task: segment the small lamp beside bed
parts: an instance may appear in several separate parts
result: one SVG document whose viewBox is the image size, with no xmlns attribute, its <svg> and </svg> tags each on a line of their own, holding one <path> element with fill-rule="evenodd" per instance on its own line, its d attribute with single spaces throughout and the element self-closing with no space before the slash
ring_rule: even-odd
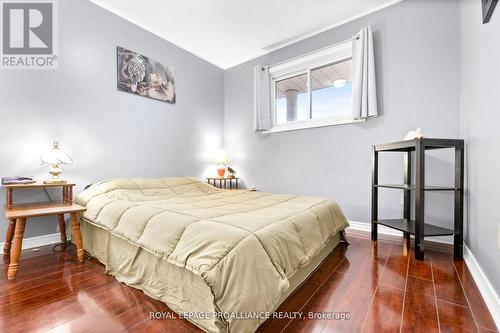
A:
<svg viewBox="0 0 500 333">
<path fill-rule="evenodd" d="M 214 163 L 217 164 L 217 172 L 219 177 L 222 178 L 225 176 L 227 164 L 229 163 L 228 153 L 224 150 L 219 150 L 216 154 L 214 159 Z"/>
<path fill-rule="evenodd" d="M 68 165 L 73 163 L 73 160 L 60 148 L 59 143 L 55 141 L 51 150 L 47 152 L 41 153 L 41 159 L 42 165 L 51 165 L 49 172 L 52 177 L 49 179 L 44 181 L 44 184 L 64 184 L 67 182 L 59 177 L 62 171 L 59 164 L 64 164 Z"/>
</svg>

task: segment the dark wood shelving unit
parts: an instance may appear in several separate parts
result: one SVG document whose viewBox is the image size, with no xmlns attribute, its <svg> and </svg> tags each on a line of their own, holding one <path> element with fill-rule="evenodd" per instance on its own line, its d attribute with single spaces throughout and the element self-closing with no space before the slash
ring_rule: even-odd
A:
<svg viewBox="0 0 500 333">
<path fill-rule="evenodd" d="M 372 240 L 377 241 L 378 225 L 383 225 L 403 232 L 404 237 L 409 245 L 410 235 L 415 235 L 415 257 L 421 261 L 424 257 L 424 237 L 454 235 L 454 258 L 463 258 L 463 215 L 464 193 L 463 189 L 464 179 L 464 140 L 454 139 L 418 138 L 416 139 L 382 144 L 373 146 L 372 191 Z M 433 149 L 445 149 L 452 147 L 455 151 L 454 179 L 455 184 L 451 186 L 425 186 L 425 151 Z M 454 229 L 449 229 L 437 226 L 430 223 L 425 223 L 424 212 L 424 196 L 426 191 L 449 191 L 454 193 Z M 404 171 L 404 184 L 378 184 L 378 158 L 380 152 L 401 152 L 406 154 L 408 164 Z M 381 188 L 404 190 L 403 219 L 378 219 L 378 190 Z M 412 165 L 412 152 L 415 152 L 415 184 L 411 183 Z M 411 219 L 411 195 L 413 191 L 415 198 L 414 219 Z"/>
</svg>

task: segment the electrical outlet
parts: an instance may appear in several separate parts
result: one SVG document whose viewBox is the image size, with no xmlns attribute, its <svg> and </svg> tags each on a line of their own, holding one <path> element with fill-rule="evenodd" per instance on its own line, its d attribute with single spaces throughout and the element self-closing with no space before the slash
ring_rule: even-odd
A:
<svg viewBox="0 0 500 333">
<path fill-rule="evenodd" d="M 401 206 L 404 206 L 404 193 L 402 192 L 400 196 L 400 202 Z"/>
</svg>

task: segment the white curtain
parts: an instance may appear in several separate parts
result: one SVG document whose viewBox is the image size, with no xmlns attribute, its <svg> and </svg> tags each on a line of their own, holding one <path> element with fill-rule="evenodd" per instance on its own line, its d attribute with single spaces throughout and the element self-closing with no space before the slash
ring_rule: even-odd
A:
<svg viewBox="0 0 500 333">
<path fill-rule="evenodd" d="M 269 130 L 272 126 L 271 104 L 270 87 L 270 78 L 268 66 L 258 65 L 254 67 L 254 132 Z"/>
<path fill-rule="evenodd" d="M 353 41 L 353 55 L 352 59 L 353 67 L 353 113 L 355 119 L 365 119 L 370 117 L 374 117 L 378 115 L 377 106 L 375 67 L 373 43 L 372 31 L 370 25 L 359 32 L 359 37 Z"/>
</svg>

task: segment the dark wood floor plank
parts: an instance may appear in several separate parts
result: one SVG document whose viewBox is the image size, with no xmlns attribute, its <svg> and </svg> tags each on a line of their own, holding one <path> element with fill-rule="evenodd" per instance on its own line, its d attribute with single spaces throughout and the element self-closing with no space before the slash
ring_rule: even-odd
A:
<svg viewBox="0 0 500 333">
<path fill-rule="evenodd" d="M 140 293 L 130 293 L 125 290 L 119 288 L 108 294 L 106 299 L 101 299 L 97 301 L 94 308 L 83 315 L 73 320 L 66 322 L 63 326 L 67 328 L 71 328 L 70 332 L 85 332 L 97 328 L 103 324 L 113 322 L 131 310 L 148 302 L 148 299 L 143 297 Z M 57 332 L 57 327 L 52 330 Z M 121 329 L 127 329 L 126 325 Z"/>
<path fill-rule="evenodd" d="M 405 299 L 403 315 L 402 328 L 401 332 L 416 333 L 420 332 L 425 333 L 439 332 L 438 315 L 437 316 L 436 300 L 433 292 L 428 292 L 433 289 L 431 281 L 419 279 L 409 276 L 405 295 Z M 428 291 L 425 293 L 422 290 Z"/>
<path fill-rule="evenodd" d="M 70 282 L 66 285 L 56 289 L 31 297 L 22 299 L 22 300 L 6 304 L 0 307 L 0 316 L 5 317 L 12 315 L 30 308 L 43 305 L 65 297 L 84 289 L 102 284 L 113 278 L 106 275 L 95 275 L 90 277 L 86 277 L 85 279 L 74 278 L 77 282 Z"/>
<path fill-rule="evenodd" d="M 151 321 L 150 314 L 152 312 L 169 312 L 173 319 L 178 316 L 167 307 L 167 306 L 160 302 L 149 298 L 141 298 L 143 299 L 134 306 L 130 306 L 119 313 L 114 310 L 114 312 L 109 313 L 108 320 L 105 321 L 89 330 L 89 331 L 102 332 L 102 326 L 107 327 L 106 331 L 112 332 L 117 331 L 128 331 L 134 328 L 139 328 L 146 325 Z M 157 327 L 162 326 L 164 331 L 184 333 L 185 332 L 201 332 L 201 330 L 186 320 L 162 319 L 156 319 Z M 113 308 L 112 306 L 108 306 L 108 308 Z"/>
<path fill-rule="evenodd" d="M 431 251 L 430 253 L 434 282 L 436 290 L 436 295 L 437 299 L 443 300 L 461 305 L 468 306 L 468 304 L 459 279 L 454 266 L 452 255 L 441 252 Z"/>
<path fill-rule="evenodd" d="M 470 271 L 467 267 L 464 261 L 455 261 L 454 264 L 459 278 L 461 282 L 468 301 L 472 312 L 477 323 L 479 327 L 488 330 L 497 331 L 497 328 L 476 284 L 473 279 L 472 275 Z"/>
<path fill-rule="evenodd" d="M 118 289 L 126 288 L 127 289 L 132 289 L 112 281 L 79 292 L 70 296 L 57 301 L 49 302 L 42 306 L 31 308 L 8 317 L 2 317 L 0 324 L 0 332 L 8 328 L 15 332 L 22 332 L 45 331 L 79 317 L 93 309 L 95 304 L 95 300 L 113 299 L 111 295 Z M 32 319 L 37 317 L 37 321 Z"/>
<path fill-rule="evenodd" d="M 146 302 L 147 303 L 143 303 L 135 305 L 130 305 L 128 309 L 126 309 L 120 313 L 110 313 L 104 321 L 97 323 L 90 329 L 86 332 L 103 332 L 103 326 L 106 332 L 120 332 L 128 330 L 130 328 L 140 324 L 149 320 L 149 312 L 154 310 L 151 304 Z"/>
<path fill-rule="evenodd" d="M 354 279 L 348 282 L 345 290 L 346 294 L 340 300 L 334 301 L 334 305 L 331 310 L 325 309 L 321 311 L 328 311 L 346 313 L 350 313 L 350 320 L 327 320 L 325 328 L 325 332 L 356 332 L 360 330 L 370 307 L 371 301 L 374 296 L 376 284 L 374 279 L 368 281 L 361 278 L 362 279 Z"/>
<path fill-rule="evenodd" d="M 377 281 L 372 279 L 366 280 L 361 278 L 355 279 L 350 275 L 338 272 L 334 272 L 329 279 L 308 302 L 303 309 L 307 318 L 309 313 L 335 312 L 344 313 L 349 313 L 352 319 L 348 320 L 322 319 L 296 319 L 289 324 L 284 331 L 288 332 L 314 332 L 323 330 L 326 332 L 356 332 L 360 330 L 368 310 L 377 285 Z"/>
<path fill-rule="evenodd" d="M 479 327 L 479 332 L 482 333 L 494 333 L 499 331 L 497 330 L 492 330 L 481 327 Z"/>
<path fill-rule="evenodd" d="M 349 246 L 349 251 L 346 252 L 344 260 L 339 264 L 336 270 L 350 276 L 365 277 L 372 280 L 372 283 L 377 283 L 383 272 L 387 258 L 385 257 L 379 257 L 374 255 L 374 249 L 370 241 L 352 238 L 351 243 Z"/>
<path fill-rule="evenodd" d="M 360 237 L 356 234 L 347 238 L 352 249 L 352 247 L 363 249 L 363 252 L 359 252 L 365 254 L 366 254 L 365 249 L 371 248 L 369 252 L 371 257 L 387 258 L 394 243 L 389 241 L 385 241 L 381 240 L 377 242 L 371 241 L 371 238 Z"/>
<path fill-rule="evenodd" d="M 58 270 L 53 270 L 48 274 L 37 275 L 29 279 L 25 279 L 15 280 L 0 284 L 0 297 L 16 292 L 22 291 L 27 289 L 40 288 L 44 288 L 45 290 L 47 284 L 54 281 L 59 281 L 64 278 L 81 273 L 89 271 L 95 271 L 100 273 L 104 273 L 104 269 L 102 267 L 95 265 L 75 265 L 73 264 L 66 269 Z"/>
<path fill-rule="evenodd" d="M 63 286 L 68 286 L 82 282 L 96 277 L 96 273 L 92 270 L 88 270 L 86 271 L 80 272 L 67 276 L 57 278 L 55 277 L 49 282 L 40 286 L 34 286 L 31 288 L 25 288 L 18 291 L 16 290 L 0 296 L 0 307 L 15 303 L 26 299 L 38 297 L 40 295 L 46 296 L 49 291 L 55 290 L 59 290 Z"/>
<path fill-rule="evenodd" d="M 31 279 L 36 276 L 42 276 L 64 268 L 75 265 L 77 262 L 73 255 L 53 254 L 53 258 L 48 256 L 42 259 L 37 263 L 34 256 L 30 262 L 24 262 L 22 258 L 20 261 L 19 270 L 16 276 L 16 281 L 22 281 Z M 7 271 L 8 265 L 4 265 L 4 269 L 0 273 L 0 282 L 12 282 L 7 280 Z"/>
<path fill-rule="evenodd" d="M 438 300 L 438 309 L 441 331 L 443 333 L 454 333 L 452 332 L 470 333 L 477 332 L 478 330 L 474 320 L 471 312 L 469 308 L 455 304 L 443 301 Z"/>
<path fill-rule="evenodd" d="M 410 251 L 410 259 L 409 266 L 408 275 L 416 277 L 421 279 L 432 280 L 432 276 L 431 263 L 430 256 L 425 256 L 423 261 L 415 259 L 414 251 Z"/>
<path fill-rule="evenodd" d="M 41 258 L 47 255 L 53 255 L 54 251 L 52 250 L 52 246 L 41 246 L 43 247 L 22 250 L 21 257 L 24 260 L 34 257 L 37 258 Z M 8 256 L 4 256 L 4 258 L 8 258 Z"/>
<path fill-rule="evenodd" d="M 402 319 L 402 312 L 404 297 L 404 290 L 392 287 L 388 285 L 380 284 L 375 294 L 367 316 L 362 327 L 361 331 L 367 333 L 371 332 L 376 333 L 381 332 L 385 332 L 389 333 L 394 332 L 399 332 Z"/>
<path fill-rule="evenodd" d="M 341 242 L 337 247 L 324 261 L 305 283 L 304 283 L 291 295 L 285 301 L 276 311 L 279 312 L 296 312 L 300 311 L 307 301 L 326 280 L 344 258 L 349 246 Z M 268 320 L 259 328 L 258 332 L 280 332 L 292 319 L 280 318 L 272 318 Z"/>
<path fill-rule="evenodd" d="M 53 262 L 62 259 L 71 257 L 75 254 L 73 246 L 69 246 L 63 251 L 61 247 L 53 250 L 53 246 L 48 246 L 40 247 L 38 252 L 31 249 L 23 250 L 21 254 L 20 261 L 26 265 L 26 267 L 32 266 L 45 261 L 49 261 Z M 9 256 L 3 256 L 2 260 L 5 265 L 8 265 L 10 258 Z"/>
<path fill-rule="evenodd" d="M 381 283 L 396 288 L 403 290 L 405 289 L 406 278 L 408 270 L 409 257 L 408 252 L 404 252 L 401 247 L 394 245 L 391 249 L 385 268 L 384 272 L 381 278 Z"/>
<path fill-rule="evenodd" d="M 162 310 L 169 313 L 171 317 L 163 319 L 149 319 L 137 324 L 129 329 L 127 332 L 145 332 L 149 333 L 158 332 L 201 333 L 203 331 L 193 324 L 186 320 L 182 320 L 178 319 L 176 314 L 171 310 L 167 308 L 166 310 Z"/>
<path fill-rule="evenodd" d="M 23 270 L 20 269 L 19 274 L 23 271 L 29 272 L 39 270 L 44 268 L 48 265 L 55 265 L 63 263 L 69 260 L 69 256 L 65 255 L 50 254 L 46 254 L 41 256 L 40 258 L 34 257 L 29 258 L 31 259 L 25 259 L 21 257 L 20 261 L 19 266 L 23 268 Z M 0 274 L 0 280 L 7 281 L 7 277 L 3 271 L 7 269 L 10 261 L 8 257 L 4 257 L 3 267 L 2 274 Z"/>
<path fill-rule="evenodd" d="M 380 241 L 378 242 L 372 242 L 373 244 L 372 243 L 373 252 L 372 250 L 373 256 L 383 258 L 388 258 L 390 254 L 393 247 L 398 247 L 397 245 L 387 242 Z"/>
<path fill-rule="evenodd" d="M 442 332 L 462 332 L 475 331 L 492 333 L 497 331 L 493 321 L 465 263 L 453 260 L 450 247 L 444 248 L 444 252 L 426 250 L 426 261 L 414 261 L 413 251 L 404 252 L 401 238 L 383 236 L 379 242 L 370 241 L 369 233 L 349 233 L 350 245 L 341 244 L 318 268 L 304 284 L 280 306 L 279 311 L 302 311 L 307 319 L 285 320 L 269 320 L 259 328 L 258 332 L 398 332 L 400 328 L 402 332 L 438 332 L 438 314 Z M 0 332 L 182 332 L 202 332 L 195 325 L 177 316 L 164 304 L 145 295 L 140 291 L 129 287 L 104 274 L 104 267 L 99 263 L 89 260 L 79 266 L 75 262 L 74 250 L 70 248 L 64 253 L 53 253 L 50 247 L 43 247 L 39 253 L 24 253 L 17 280 L 7 282 L 5 272 L 0 272 Z M 316 319 L 308 318 L 310 313 L 347 312 L 351 314 L 351 320 Z M 150 311 L 164 311 L 172 314 L 170 319 L 150 319 Z"/>
<path fill-rule="evenodd" d="M 407 280 L 407 287 L 406 285 L 407 290 L 417 291 L 420 293 L 432 296 L 433 297 L 435 296 L 434 291 L 434 287 L 432 281 L 427 280 L 418 278 L 411 276 L 409 276 Z"/>
<path fill-rule="evenodd" d="M 69 332 L 73 333 L 84 332 L 94 329 L 109 321 L 113 320 L 115 316 L 119 315 L 127 311 L 133 304 L 127 306 L 122 300 L 118 301 L 114 298 L 110 296 L 111 301 L 106 304 L 106 301 L 99 305 L 89 312 L 82 312 L 80 316 L 74 319 L 73 318 L 63 314 L 63 319 L 58 322 L 55 321 L 51 323 L 53 327 L 45 332 Z"/>
<path fill-rule="evenodd" d="M 176 326 L 176 320 L 158 319 L 150 319 L 150 320 L 135 326 L 127 331 L 133 333 L 153 333 L 174 332 L 181 332 Z M 193 332 L 193 330 L 188 330 L 187 332 Z"/>
<path fill-rule="evenodd" d="M 106 332 L 106 333 L 110 332 L 115 333 L 119 333 L 126 332 L 126 330 L 116 326 L 114 323 L 106 322 L 104 322 L 99 325 L 99 327 L 94 327 L 85 331 L 85 333 L 99 333 Z"/>
</svg>

